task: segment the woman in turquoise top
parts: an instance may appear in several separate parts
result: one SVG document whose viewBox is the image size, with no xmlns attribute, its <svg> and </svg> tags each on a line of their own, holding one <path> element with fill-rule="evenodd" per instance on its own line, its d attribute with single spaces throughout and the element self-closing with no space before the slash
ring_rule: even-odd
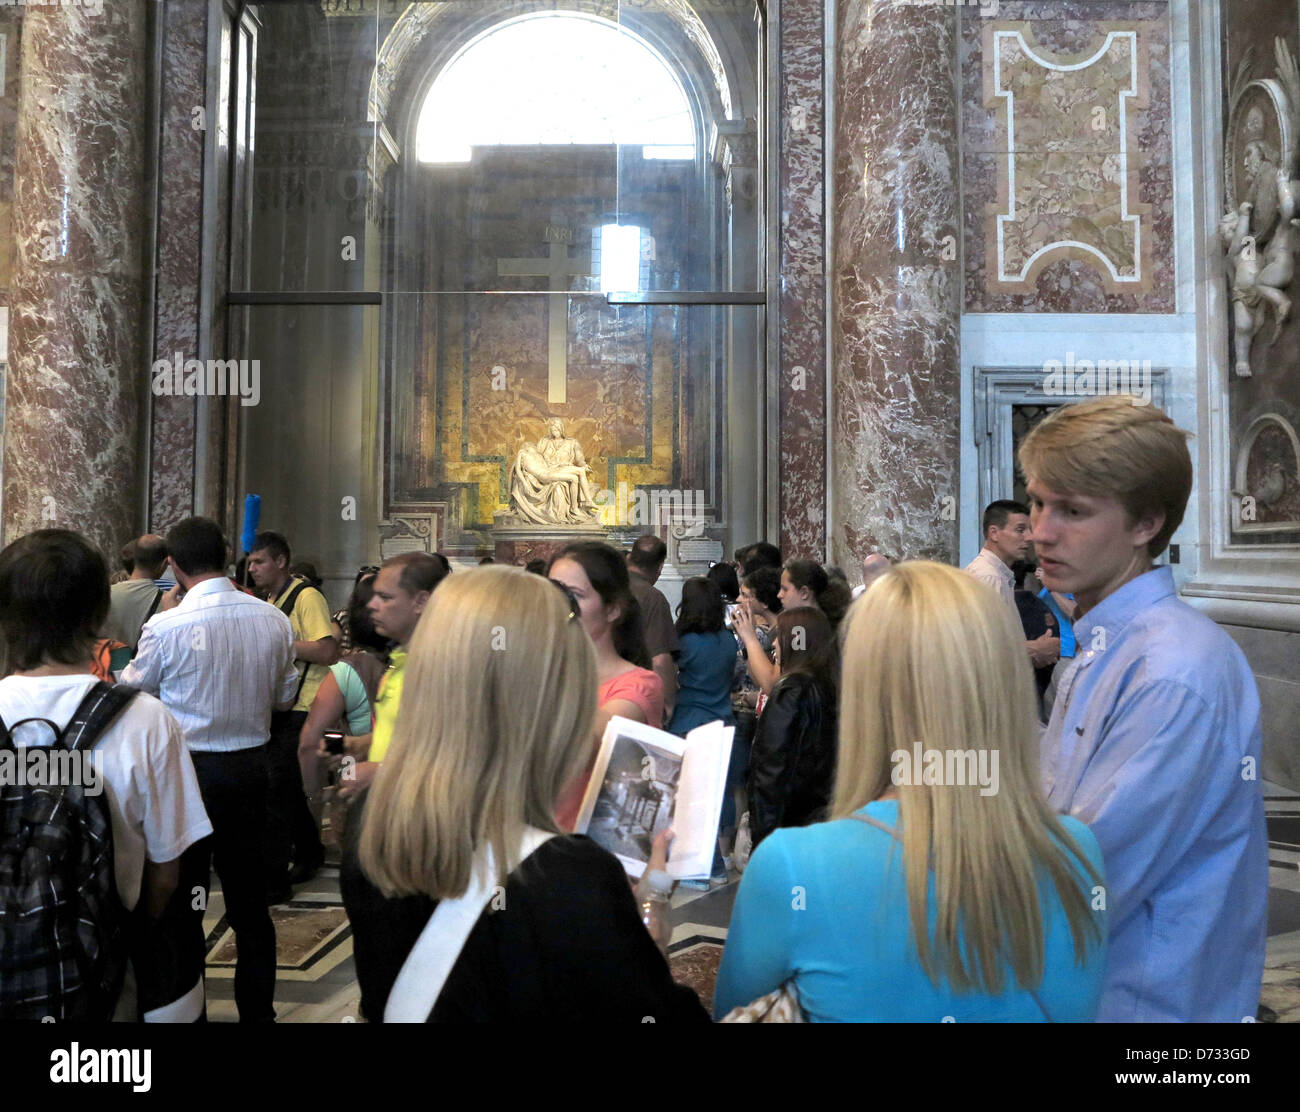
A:
<svg viewBox="0 0 1300 1112">
<path fill-rule="evenodd" d="M 775 831 L 756 849 L 739 889 L 715 992 L 715 1017 L 789 984 L 796 990 L 806 1017 L 814 1021 L 1091 1021 L 1096 1015 L 1105 963 L 1106 915 L 1100 850 L 1086 825 L 1051 813 L 1038 787 L 1034 692 L 1022 635 L 1011 611 L 993 592 L 955 569 L 925 561 L 900 564 L 874 583 L 850 613 L 844 647 L 838 769 L 830 822 Z"/>
</svg>

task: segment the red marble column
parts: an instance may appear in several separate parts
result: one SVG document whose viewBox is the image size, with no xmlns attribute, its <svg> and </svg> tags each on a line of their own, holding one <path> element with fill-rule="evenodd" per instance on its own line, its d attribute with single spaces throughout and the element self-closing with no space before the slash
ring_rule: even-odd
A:
<svg viewBox="0 0 1300 1112">
<path fill-rule="evenodd" d="M 4 446 L 4 530 L 6 542 L 39 527 L 62 527 L 81 531 L 110 554 L 137 531 L 144 463 L 139 451 L 139 398 L 148 383 L 142 334 L 146 0 L 114 0 L 101 6 L 28 6 L 23 31 L 13 227 L 17 254 L 13 287 Z"/>
<path fill-rule="evenodd" d="M 826 536 L 826 457 L 827 421 L 825 324 L 826 298 L 825 257 L 825 69 L 824 0 L 782 0 L 780 15 L 780 119 L 780 271 L 782 279 L 780 300 L 779 475 L 780 548 L 789 557 L 824 559 Z"/>
<path fill-rule="evenodd" d="M 206 105 L 208 5 L 168 3 L 160 12 L 165 25 L 158 246 L 158 276 L 153 359 L 199 358 L 201 253 L 203 234 L 203 166 L 205 138 L 220 125 L 194 112 Z M 196 401 L 193 397 L 161 396 L 153 399 L 150 472 L 151 496 L 150 530 L 161 533 L 195 510 Z"/>
<path fill-rule="evenodd" d="M 836 35 L 833 282 L 832 473 L 832 558 L 854 578 L 860 557 L 875 549 L 894 557 L 955 561 L 958 555 L 960 230 L 958 204 L 957 12 L 951 5 L 914 5 L 891 0 L 840 0 Z"/>
</svg>

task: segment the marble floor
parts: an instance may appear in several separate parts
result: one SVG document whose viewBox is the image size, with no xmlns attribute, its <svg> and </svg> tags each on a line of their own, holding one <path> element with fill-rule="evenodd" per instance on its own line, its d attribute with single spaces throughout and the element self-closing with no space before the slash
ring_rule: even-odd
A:
<svg viewBox="0 0 1300 1112">
<path fill-rule="evenodd" d="M 295 890 L 292 901 L 274 908 L 279 956 L 275 1008 L 280 1022 L 359 1022 L 359 991 L 355 979 L 350 929 L 339 896 L 337 865 L 330 863 L 311 881 Z M 1265 784 L 1266 809 L 1269 817 L 1270 887 L 1268 941 L 1259 1019 L 1268 1022 L 1300 1022 L 1300 795 Z M 675 978 L 694 987 L 708 1005 L 719 955 L 725 941 L 738 879 L 734 872 L 728 885 L 705 892 L 679 887 L 673 898 L 671 958 Z M 220 889 L 214 887 L 205 922 L 208 937 L 207 1002 L 209 1020 L 232 1023 L 238 1018 L 233 1000 L 234 940 L 224 920 Z"/>
</svg>

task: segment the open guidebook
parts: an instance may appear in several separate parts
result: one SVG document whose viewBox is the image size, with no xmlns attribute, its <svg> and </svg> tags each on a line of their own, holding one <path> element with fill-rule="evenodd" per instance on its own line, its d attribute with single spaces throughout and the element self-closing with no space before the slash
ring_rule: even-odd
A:
<svg viewBox="0 0 1300 1112">
<path fill-rule="evenodd" d="M 575 828 L 618 857 L 632 877 L 640 877 L 646 868 L 654 838 L 670 824 L 674 832 L 667 873 L 677 879 L 708 878 L 711 872 L 735 728 L 716 721 L 691 730 L 685 739 L 623 717 L 613 717 L 607 726 Z"/>
</svg>

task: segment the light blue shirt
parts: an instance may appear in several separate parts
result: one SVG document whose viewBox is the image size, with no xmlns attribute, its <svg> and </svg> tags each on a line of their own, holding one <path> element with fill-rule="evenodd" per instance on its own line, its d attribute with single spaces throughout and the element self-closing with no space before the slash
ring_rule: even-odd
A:
<svg viewBox="0 0 1300 1112">
<path fill-rule="evenodd" d="M 779 828 L 755 849 L 740 884 L 716 984 L 714 1014 L 717 1019 L 792 980 L 809 1021 L 990 1022 L 1092 1021 L 1096 1014 L 1105 964 L 1106 913 L 1093 912 L 1102 940 L 1091 945 L 1082 968 L 1075 963 L 1072 935 L 1055 887 L 1045 874 L 1038 891 L 1044 931 L 1044 978 L 1035 995 L 1018 989 L 1009 966 L 1004 963 L 1004 991 L 997 996 L 978 992 L 955 993 L 944 978 L 935 985 L 921 967 L 909 917 L 900 843 L 886 830 L 849 818 L 798 828 Z M 1103 880 L 1101 853 L 1086 827 L 1067 816 L 1061 822 Z M 884 800 L 870 803 L 862 811 L 891 829 L 898 829 L 898 801 Z M 938 918 L 931 873 L 928 905 L 931 938 Z M 1080 886 L 1089 896 L 1092 885 L 1075 861 Z"/>
<path fill-rule="evenodd" d="M 1266 941 L 1267 845 L 1259 770 L 1261 751 L 1259 702 L 1254 678 L 1240 649 L 1215 623 L 1177 598 L 1170 568 L 1157 568 L 1125 584 L 1074 624 L 1078 655 L 1063 665 L 1055 705 L 1042 740 L 1042 778 L 1050 805 L 1087 823 L 1099 841 L 1106 864 L 1111 929 L 1110 956 L 1099 1019 L 1109 1021 L 1241 1021 L 1257 1012 Z"/>
</svg>

